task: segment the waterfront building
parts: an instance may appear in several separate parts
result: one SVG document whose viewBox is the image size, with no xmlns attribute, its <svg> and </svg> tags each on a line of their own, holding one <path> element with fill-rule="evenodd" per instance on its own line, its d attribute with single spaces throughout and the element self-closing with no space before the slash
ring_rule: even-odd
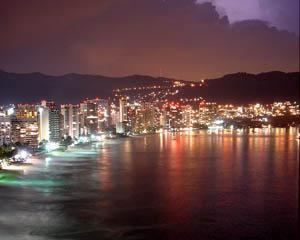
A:
<svg viewBox="0 0 300 240">
<path fill-rule="evenodd" d="M 61 115 L 60 110 L 56 107 L 52 108 L 50 108 L 49 113 L 49 137 L 51 142 L 60 142 L 61 138 L 62 138 L 61 125 Z"/>
<path fill-rule="evenodd" d="M 116 124 L 116 132 L 120 134 L 125 134 L 128 130 L 129 125 L 128 124 L 128 109 L 127 102 L 126 98 L 120 98 L 119 101 L 119 120 Z"/>
<path fill-rule="evenodd" d="M 111 106 L 111 102 L 109 98 L 107 101 L 107 108 L 105 109 L 105 113 L 104 113 L 106 125 L 107 127 L 111 127 L 112 126 L 112 122 L 111 109 L 112 109 Z"/>
<path fill-rule="evenodd" d="M 83 135 L 88 135 L 97 134 L 100 132 L 104 131 L 112 124 L 111 109 L 111 105 L 109 100 L 96 98 L 97 99 L 87 99 L 81 103 L 80 104 L 80 134 Z"/>
<path fill-rule="evenodd" d="M 144 130 L 144 132 L 151 133 L 149 132 L 154 132 L 160 128 L 160 120 L 159 122 L 160 115 L 160 111 L 158 107 L 152 102 L 145 102 L 143 103 L 142 104 L 142 110 L 143 116 L 142 123 Z"/>
<path fill-rule="evenodd" d="M 88 134 L 87 131 L 86 123 L 87 111 L 87 104 L 86 102 L 82 102 L 81 104 L 80 102 L 79 109 L 79 126 L 80 136 L 86 136 Z"/>
<path fill-rule="evenodd" d="M 204 101 L 199 104 L 199 110 L 198 108 L 199 113 L 198 117 L 200 118 L 198 120 L 200 124 L 206 125 L 212 122 L 216 119 L 217 119 L 218 115 L 218 106 L 216 103 L 204 102 Z"/>
<path fill-rule="evenodd" d="M 62 136 L 61 133 L 61 116 L 60 111 L 54 102 L 48 102 L 44 100 L 43 99 L 40 106 L 38 106 L 38 110 L 39 132 L 39 141 L 46 140 L 46 141 L 55 142 L 59 142 Z"/>
<path fill-rule="evenodd" d="M 99 117 L 98 112 L 99 102 L 96 100 L 87 100 L 86 103 L 87 114 L 86 115 L 85 125 L 87 129 L 87 133 L 88 135 L 97 134 L 98 132 Z"/>
<path fill-rule="evenodd" d="M 193 127 L 194 119 L 194 112 L 191 106 L 189 105 L 187 105 L 182 108 L 182 123 L 184 128 L 191 128 Z"/>
<path fill-rule="evenodd" d="M 111 111 L 111 103 L 109 99 L 98 99 L 98 123 L 99 123 L 98 127 L 99 131 L 104 131 L 108 129 L 112 124 Z"/>
<path fill-rule="evenodd" d="M 63 135 L 64 137 L 69 136 L 73 138 L 78 138 L 80 135 L 80 109 L 78 105 L 66 104 L 65 105 L 61 105 L 61 113 L 63 117 L 63 125 L 62 123 L 63 129 Z M 56 114 L 56 118 L 57 120 L 57 116 Z"/>
<path fill-rule="evenodd" d="M 111 117 L 111 124 L 112 126 L 116 126 L 117 123 L 120 122 L 119 118 L 120 114 L 119 113 L 118 108 L 113 102 L 111 105 L 110 115 Z"/>
<path fill-rule="evenodd" d="M 167 129 L 167 125 L 166 114 L 166 110 L 165 112 L 164 110 L 160 112 L 159 121 L 159 123 L 162 129 Z"/>
<path fill-rule="evenodd" d="M 127 102 L 126 98 L 120 98 L 119 101 L 119 122 L 127 122 L 128 118 L 127 120 Z"/>
<path fill-rule="evenodd" d="M 36 107 L 35 105 L 23 104 L 18 104 L 15 110 L 15 114 L 11 119 L 11 134 L 12 140 L 14 143 L 18 142 L 22 144 L 26 144 L 32 147 L 36 148 L 38 145 L 39 130 L 38 123 L 38 116 L 37 112 Z"/>
<path fill-rule="evenodd" d="M 38 140 L 39 142 L 44 141 L 49 141 L 50 139 L 50 134 L 49 125 L 50 127 L 49 120 L 49 108 L 45 106 L 41 105 L 42 106 L 38 106 L 38 119 L 39 135 Z"/>
<path fill-rule="evenodd" d="M 140 103 L 134 102 L 134 103 L 129 105 L 127 108 L 127 117 L 128 121 L 122 123 L 129 125 L 128 126 L 128 128 L 129 128 L 131 132 L 136 133 L 138 134 L 143 132 L 144 130 L 144 114 L 142 105 Z"/>
<path fill-rule="evenodd" d="M 7 111 L 2 108 L 0 108 L 0 145 L 7 144 L 9 144 L 11 141 L 11 122 L 10 117 L 7 113 Z"/>
<path fill-rule="evenodd" d="M 178 130 L 183 127 L 182 118 L 182 110 L 180 104 L 172 102 L 173 103 L 168 103 L 164 106 L 163 111 L 164 112 L 163 114 L 165 118 L 164 120 L 165 124 L 165 129 L 172 130 Z"/>
</svg>

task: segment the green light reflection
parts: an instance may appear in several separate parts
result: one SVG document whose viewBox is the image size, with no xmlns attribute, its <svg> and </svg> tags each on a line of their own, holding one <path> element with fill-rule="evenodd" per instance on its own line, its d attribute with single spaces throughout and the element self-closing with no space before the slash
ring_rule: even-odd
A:
<svg viewBox="0 0 300 240">
<path fill-rule="evenodd" d="M 20 173 L 16 171 L 2 171 L 1 169 L 0 176 L 0 185 L 14 186 L 18 186 L 22 187 L 24 186 L 29 187 L 27 186 L 34 187 L 51 187 L 56 186 L 60 183 L 59 182 L 50 180 L 30 179 L 21 179 L 20 177 Z"/>
</svg>

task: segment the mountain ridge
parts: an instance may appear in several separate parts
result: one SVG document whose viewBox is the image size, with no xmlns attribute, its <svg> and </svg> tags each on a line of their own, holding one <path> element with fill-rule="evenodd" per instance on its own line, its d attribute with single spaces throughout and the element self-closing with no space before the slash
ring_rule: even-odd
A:
<svg viewBox="0 0 300 240">
<path fill-rule="evenodd" d="M 180 81 L 186 83 L 195 83 L 194 81 L 182 80 L 164 77 L 155 77 L 137 74 L 121 77 L 109 77 L 101 75 L 70 73 L 58 76 L 50 75 L 38 72 L 30 73 L 13 73 L 0 70 L 0 78 L 1 88 L 6 91 L 1 91 L 0 98 L 0 104 L 16 103 L 21 102 L 37 102 L 42 99 L 51 99 L 59 103 L 68 102 L 76 103 L 87 97 L 91 98 L 96 97 L 101 97 L 106 98 L 112 95 L 112 90 L 118 88 L 124 88 L 128 87 L 160 85 L 171 87 L 175 81 Z M 210 101 L 229 102 L 243 102 L 285 100 L 299 100 L 299 72 L 293 72 L 287 73 L 279 71 L 272 71 L 255 74 L 240 72 L 227 74 L 219 78 L 210 79 L 206 79 L 204 87 L 184 88 L 180 90 L 185 92 L 184 97 L 191 97 L 200 96 Z"/>
</svg>

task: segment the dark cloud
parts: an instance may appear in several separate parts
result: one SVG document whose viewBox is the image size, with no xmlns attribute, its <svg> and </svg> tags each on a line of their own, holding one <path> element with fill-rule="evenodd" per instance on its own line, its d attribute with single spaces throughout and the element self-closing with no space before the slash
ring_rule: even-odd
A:
<svg viewBox="0 0 300 240">
<path fill-rule="evenodd" d="M 0 26 L 3 35 L 0 39 L 0 69 L 22 72 L 37 71 L 58 74 L 69 72 L 79 72 L 96 73 L 114 76 L 127 75 L 134 73 L 156 75 L 160 74 L 188 79 L 198 79 L 217 76 L 225 73 L 241 71 L 256 72 L 275 70 L 293 71 L 298 70 L 299 62 L 298 52 L 299 48 L 299 40 L 297 36 L 284 31 L 280 31 L 264 22 L 256 20 L 244 21 L 230 24 L 226 16 L 220 17 L 216 9 L 211 3 L 197 4 L 192 0 L 121 0 L 87 1 L 49 1 L 21 1 L 14 0 L 3 4 L 0 11 Z"/>
</svg>

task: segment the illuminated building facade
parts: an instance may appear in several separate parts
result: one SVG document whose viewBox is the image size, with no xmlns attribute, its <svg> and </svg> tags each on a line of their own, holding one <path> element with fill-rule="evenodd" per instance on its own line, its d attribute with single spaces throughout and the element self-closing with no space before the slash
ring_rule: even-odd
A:
<svg viewBox="0 0 300 240">
<path fill-rule="evenodd" d="M 61 114 L 59 109 L 55 107 L 54 108 L 50 108 L 49 113 L 49 137 L 51 142 L 58 142 L 60 141 L 62 137 L 61 124 Z"/>
<path fill-rule="evenodd" d="M 98 112 L 99 102 L 96 100 L 87 100 L 86 103 L 87 115 L 86 113 L 85 125 L 87 129 L 87 134 L 89 135 L 98 133 L 98 124 L 99 124 L 98 120 L 99 120 L 98 116 Z"/>
<path fill-rule="evenodd" d="M 49 120 L 49 108 L 45 106 L 38 106 L 38 120 L 39 132 L 39 136 L 38 138 L 39 142 L 44 141 L 49 141 L 50 139 L 50 134 L 49 125 L 50 127 Z"/>
<path fill-rule="evenodd" d="M 192 128 L 194 123 L 195 123 L 194 118 L 195 120 L 194 116 L 195 118 L 194 114 L 195 114 L 192 108 L 192 107 L 193 106 L 187 105 L 182 108 L 182 123 L 184 128 Z"/>
<path fill-rule="evenodd" d="M 63 117 L 63 135 L 66 136 L 64 137 L 69 136 L 73 138 L 78 138 L 80 134 L 80 116 L 79 111 L 80 109 L 78 105 L 67 104 L 65 105 L 61 105 L 61 113 Z M 58 114 L 57 112 L 55 119 L 58 121 Z"/>
<path fill-rule="evenodd" d="M 120 98 L 119 101 L 119 120 L 116 125 L 116 132 L 120 134 L 124 134 L 129 131 L 128 120 L 128 109 L 127 102 L 126 98 Z"/>
<path fill-rule="evenodd" d="M 126 122 L 128 120 L 127 117 L 128 113 L 127 112 L 127 100 L 124 98 L 120 98 L 119 101 L 119 121 L 122 122 Z"/>
<path fill-rule="evenodd" d="M 164 120 L 163 119 L 165 129 L 172 130 L 177 130 L 183 127 L 182 120 L 182 111 L 181 107 L 179 103 L 172 103 L 174 102 L 166 104 L 163 108 L 163 112 Z"/>
<path fill-rule="evenodd" d="M 39 141 L 46 140 L 46 141 L 55 142 L 59 142 L 62 136 L 61 135 L 61 116 L 60 111 L 57 107 L 53 102 L 42 101 L 40 106 L 37 107 L 38 111 L 39 134 Z"/>
<path fill-rule="evenodd" d="M 38 145 L 39 128 L 38 125 L 38 116 L 37 112 L 36 107 L 35 105 L 30 105 L 26 104 L 24 105 L 17 105 L 16 109 L 15 110 L 15 115 L 12 117 L 11 122 L 11 131 L 12 141 L 15 142 L 19 142 L 22 144 L 26 144 L 34 148 L 36 148 Z"/>
<path fill-rule="evenodd" d="M 11 122 L 10 117 L 7 113 L 7 111 L 2 108 L 0 108 L 0 145 L 7 144 L 9 144 L 11 141 Z"/>
</svg>

